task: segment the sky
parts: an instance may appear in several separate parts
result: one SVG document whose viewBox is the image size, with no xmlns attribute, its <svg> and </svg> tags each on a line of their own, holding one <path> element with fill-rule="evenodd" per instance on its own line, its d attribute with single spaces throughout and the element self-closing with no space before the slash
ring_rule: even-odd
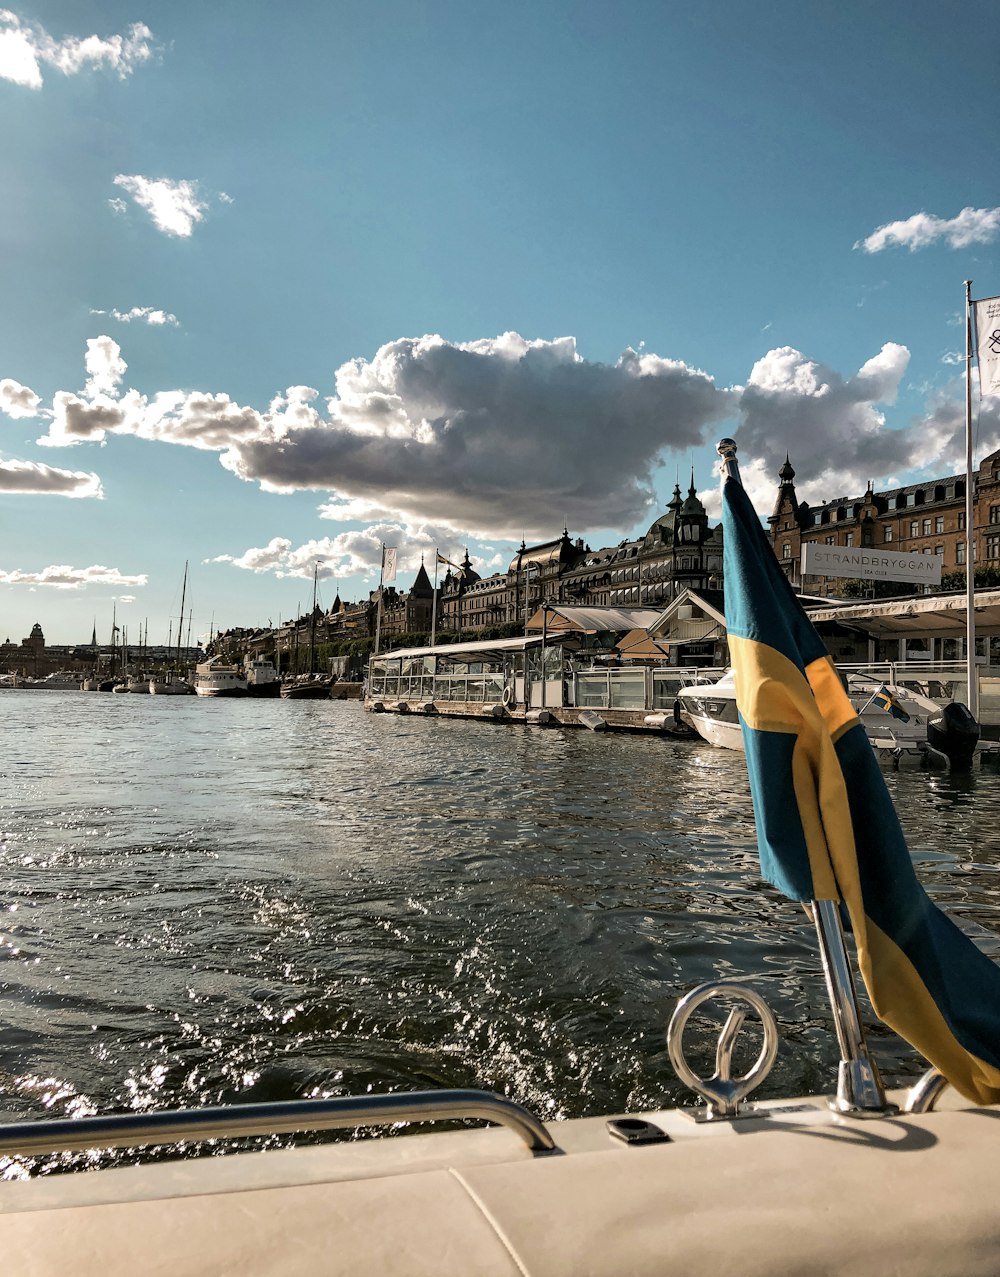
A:
<svg viewBox="0 0 1000 1277">
<path fill-rule="evenodd" d="M 0 634 L 18 643 L 38 621 L 51 644 L 110 640 L 112 618 L 155 643 L 175 642 L 185 570 L 193 634 L 277 623 L 311 607 L 314 570 L 323 607 L 378 587 L 383 544 L 398 547 L 398 587 L 407 588 L 421 562 L 468 553 L 481 576 L 506 567 L 519 543 L 577 535 L 596 548 L 645 531 L 691 474 L 711 513 L 718 512 L 716 441 L 735 437 L 745 482 L 762 516 L 773 508 L 781 462 L 790 454 L 800 499 L 819 502 L 965 469 L 964 280 L 977 298 L 1000 294 L 1000 16 L 991 2 L 722 0 L 619 4 L 553 0 L 299 0 L 38 0 L 0 11 Z M 1000 399 L 973 394 L 975 455 L 1000 447 Z"/>
</svg>

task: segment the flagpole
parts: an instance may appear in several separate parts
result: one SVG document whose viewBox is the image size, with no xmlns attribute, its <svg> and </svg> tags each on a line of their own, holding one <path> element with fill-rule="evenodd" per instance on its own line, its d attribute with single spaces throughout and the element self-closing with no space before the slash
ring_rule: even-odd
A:
<svg viewBox="0 0 1000 1277">
<path fill-rule="evenodd" d="M 870 1056 L 861 1020 L 859 1005 L 840 918 L 840 902 L 835 900 L 813 900 L 807 907 L 816 928 L 823 969 L 841 1056 L 838 1071 L 837 1095 L 830 1105 L 841 1115 L 861 1118 L 886 1116 L 898 1111 L 896 1106 L 888 1104 L 877 1066 Z M 722 487 L 729 478 L 742 486 L 736 454 L 737 446 L 734 440 L 727 438 L 719 442 L 717 449 L 721 457 Z"/>
<path fill-rule="evenodd" d="M 975 630 L 974 495 L 972 425 L 972 362 L 973 358 L 971 304 L 971 280 L 965 280 L 966 312 L 966 489 L 965 498 L 966 520 L 966 598 L 967 612 L 966 635 L 967 660 L 968 708 L 973 717 L 978 720 L 979 712 L 979 691 L 976 658 Z"/>
<path fill-rule="evenodd" d="M 430 640 L 431 647 L 435 647 L 436 637 L 436 616 L 437 608 L 439 553 L 438 546 L 435 549 L 435 562 L 434 581 L 432 601 L 431 635 Z"/>
<path fill-rule="evenodd" d="M 384 573 L 385 549 L 385 544 L 380 542 L 381 546 L 380 581 L 378 593 L 377 608 L 376 631 L 375 638 L 374 655 L 378 656 L 380 648 L 380 634 L 382 610 L 383 577 Z"/>
</svg>

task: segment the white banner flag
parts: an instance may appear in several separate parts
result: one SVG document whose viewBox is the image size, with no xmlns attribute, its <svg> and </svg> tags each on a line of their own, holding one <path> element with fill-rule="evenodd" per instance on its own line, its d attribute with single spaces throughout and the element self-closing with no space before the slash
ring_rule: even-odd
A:
<svg viewBox="0 0 1000 1277">
<path fill-rule="evenodd" d="M 394 582 L 396 578 L 396 561 L 397 549 L 394 547 L 383 547 L 383 582 Z"/>
<path fill-rule="evenodd" d="M 973 302 L 975 316 L 978 364 L 980 372 L 981 395 L 1000 395 L 1000 296 Z"/>
</svg>

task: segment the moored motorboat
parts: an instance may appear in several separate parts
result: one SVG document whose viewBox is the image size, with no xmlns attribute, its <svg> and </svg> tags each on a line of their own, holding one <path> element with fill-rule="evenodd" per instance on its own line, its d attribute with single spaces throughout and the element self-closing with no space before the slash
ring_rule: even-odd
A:
<svg viewBox="0 0 1000 1277">
<path fill-rule="evenodd" d="M 847 690 L 851 702 L 880 761 L 896 763 L 907 756 L 926 766 L 962 769 L 970 766 L 979 735 L 978 728 L 965 706 L 956 703 L 940 704 L 912 688 L 868 678 L 849 678 Z M 707 742 L 720 747 L 743 751 L 744 741 L 737 704 L 734 674 L 731 669 L 715 683 L 682 687 L 676 695 L 680 714 Z"/>
<path fill-rule="evenodd" d="M 148 689 L 150 694 L 165 695 L 184 695 L 193 694 L 194 689 L 180 674 L 171 671 L 152 676 L 149 680 Z"/>
<path fill-rule="evenodd" d="M 79 675 L 66 671 L 57 671 L 40 678 L 24 679 L 17 685 L 28 690 L 53 690 L 57 691 L 76 690 L 80 689 L 81 680 Z"/>
<path fill-rule="evenodd" d="M 332 682 L 329 677 L 316 675 L 312 676 L 307 675 L 283 681 L 280 686 L 280 694 L 283 699 L 330 699 Z"/>
<path fill-rule="evenodd" d="M 262 657 L 252 658 L 248 656 L 245 661 L 244 665 L 247 683 L 247 694 L 252 697 L 276 697 L 280 694 L 281 684 L 274 664 L 271 660 Z"/>
<path fill-rule="evenodd" d="M 195 693 L 203 697 L 228 697 L 245 696 L 247 692 L 247 680 L 235 666 L 224 663 L 220 657 L 214 657 L 195 667 Z"/>
</svg>

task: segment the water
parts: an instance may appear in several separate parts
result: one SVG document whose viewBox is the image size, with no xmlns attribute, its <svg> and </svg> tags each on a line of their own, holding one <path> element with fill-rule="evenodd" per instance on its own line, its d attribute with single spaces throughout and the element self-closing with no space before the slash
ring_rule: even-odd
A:
<svg viewBox="0 0 1000 1277">
<path fill-rule="evenodd" d="M 832 1090 L 838 1058 L 812 930 L 802 911 L 760 881 L 743 756 L 686 741 L 366 714 L 357 703 L 227 700 L 0 691 L 4 753 L 0 766 L 0 1108 L 6 1119 L 471 1085 L 508 1094 L 548 1119 L 684 1102 L 665 1055 L 664 1030 L 677 997 L 709 978 L 748 979 L 768 999 L 782 1026 L 779 1060 L 761 1096 Z M 887 776 L 921 879 L 992 958 L 1000 959 L 1000 776 L 903 773 Z M 925 1066 L 906 1044 L 876 1023 L 870 1041 L 888 1084 L 915 1077 Z M 715 1026 L 701 1026 L 702 1065 L 710 1063 Z"/>
</svg>

